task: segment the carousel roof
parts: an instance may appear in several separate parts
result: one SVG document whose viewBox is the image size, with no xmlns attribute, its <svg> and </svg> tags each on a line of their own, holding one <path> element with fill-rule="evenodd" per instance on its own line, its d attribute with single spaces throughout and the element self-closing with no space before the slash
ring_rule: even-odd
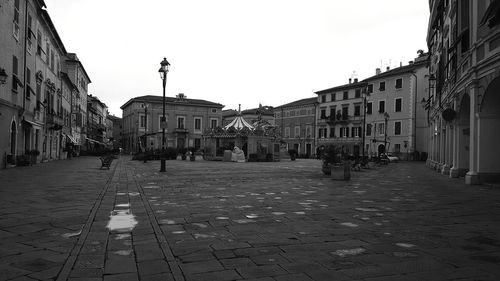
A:
<svg viewBox="0 0 500 281">
<path fill-rule="evenodd" d="M 255 127 L 249 123 L 240 115 L 239 115 L 227 125 L 223 128 L 226 130 L 233 128 L 237 130 L 241 130 L 245 128 L 247 128 L 254 131 Z"/>
</svg>

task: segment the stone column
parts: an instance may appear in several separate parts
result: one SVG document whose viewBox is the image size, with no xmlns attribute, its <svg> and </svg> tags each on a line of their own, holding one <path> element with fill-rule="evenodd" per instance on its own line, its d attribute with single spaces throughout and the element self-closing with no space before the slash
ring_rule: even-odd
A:
<svg viewBox="0 0 500 281">
<path fill-rule="evenodd" d="M 476 80 L 470 85 L 470 133 L 469 164 L 469 170 L 465 177 L 466 184 L 480 184 L 477 171 L 478 171 L 478 132 L 477 109 L 477 97 L 479 90 Z"/>
<path fill-rule="evenodd" d="M 453 145 L 452 142 L 452 134 L 453 130 L 451 125 L 447 123 L 445 123 L 445 144 L 444 151 L 445 149 L 444 165 L 443 165 L 441 173 L 444 175 L 449 175 L 451 166 L 452 164 L 451 154 Z"/>
<path fill-rule="evenodd" d="M 459 165 L 460 153 L 459 155 L 460 149 L 459 151 L 460 143 L 460 132 L 461 128 L 457 119 L 455 119 L 452 139 L 453 143 L 452 156 L 452 166 L 450 170 L 450 177 L 453 178 L 458 178 L 459 176 Z"/>
</svg>

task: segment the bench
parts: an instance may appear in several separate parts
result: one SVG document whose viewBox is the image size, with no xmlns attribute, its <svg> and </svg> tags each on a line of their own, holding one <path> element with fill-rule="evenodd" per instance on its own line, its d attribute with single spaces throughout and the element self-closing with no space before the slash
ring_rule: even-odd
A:
<svg viewBox="0 0 500 281">
<path fill-rule="evenodd" d="M 101 160 L 101 164 L 102 164 L 100 169 L 104 168 L 102 167 L 107 167 L 107 169 L 110 169 L 110 166 L 114 158 L 111 156 L 106 156 L 98 158 Z"/>
</svg>

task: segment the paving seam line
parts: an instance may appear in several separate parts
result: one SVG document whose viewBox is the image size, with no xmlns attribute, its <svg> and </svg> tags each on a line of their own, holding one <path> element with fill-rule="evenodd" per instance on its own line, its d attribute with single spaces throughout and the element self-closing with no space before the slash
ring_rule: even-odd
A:
<svg viewBox="0 0 500 281">
<path fill-rule="evenodd" d="M 95 201 L 91 211 L 87 220 L 76 243 L 71 252 L 62 269 L 59 273 L 56 281 L 63 281 L 67 280 L 79 254 L 86 240 L 89 233 L 97 212 L 107 191 L 113 182 L 116 182 L 118 166 L 122 164 L 122 160 L 118 159 L 117 164 L 113 166 L 112 175 L 108 179 L 101 191 L 98 197 Z"/>
<path fill-rule="evenodd" d="M 150 221 L 164 256 L 166 259 L 172 272 L 175 281 L 185 281 L 184 276 L 170 248 L 169 244 L 164 235 L 159 225 L 153 210 L 147 199 L 143 189 L 141 185 L 137 181 L 136 176 L 132 175 L 137 188 L 141 196 L 141 198 L 146 209 Z"/>
</svg>

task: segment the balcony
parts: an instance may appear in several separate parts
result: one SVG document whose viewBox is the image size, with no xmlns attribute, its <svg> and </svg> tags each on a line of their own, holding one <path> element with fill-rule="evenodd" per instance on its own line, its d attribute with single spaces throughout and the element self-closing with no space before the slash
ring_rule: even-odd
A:
<svg viewBox="0 0 500 281">
<path fill-rule="evenodd" d="M 185 128 L 175 128 L 174 131 L 174 133 L 181 134 L 189 134 L 189 130 Z"/>
<path fill-rule="evenodd" d="M 61 130 L 64 123 L 63 121 L 62 114 L 57 115 L 53 110 L 52 112 L 48 113 L 46 117 L 46 123 L 50 130 Z"/>
<path fill-rule="evenodd" d="M 357 116 L 341 115 L 340 113 L 340 115 L 324 117 L 322 120 L 325 120 L 326 123 L 332 126 L 338 124 L 347 125 L 345 124 L 353 123 L 358 124 L 356 123 L 361 123 L 363 120 L 363 116 Z"/>
</svg>

